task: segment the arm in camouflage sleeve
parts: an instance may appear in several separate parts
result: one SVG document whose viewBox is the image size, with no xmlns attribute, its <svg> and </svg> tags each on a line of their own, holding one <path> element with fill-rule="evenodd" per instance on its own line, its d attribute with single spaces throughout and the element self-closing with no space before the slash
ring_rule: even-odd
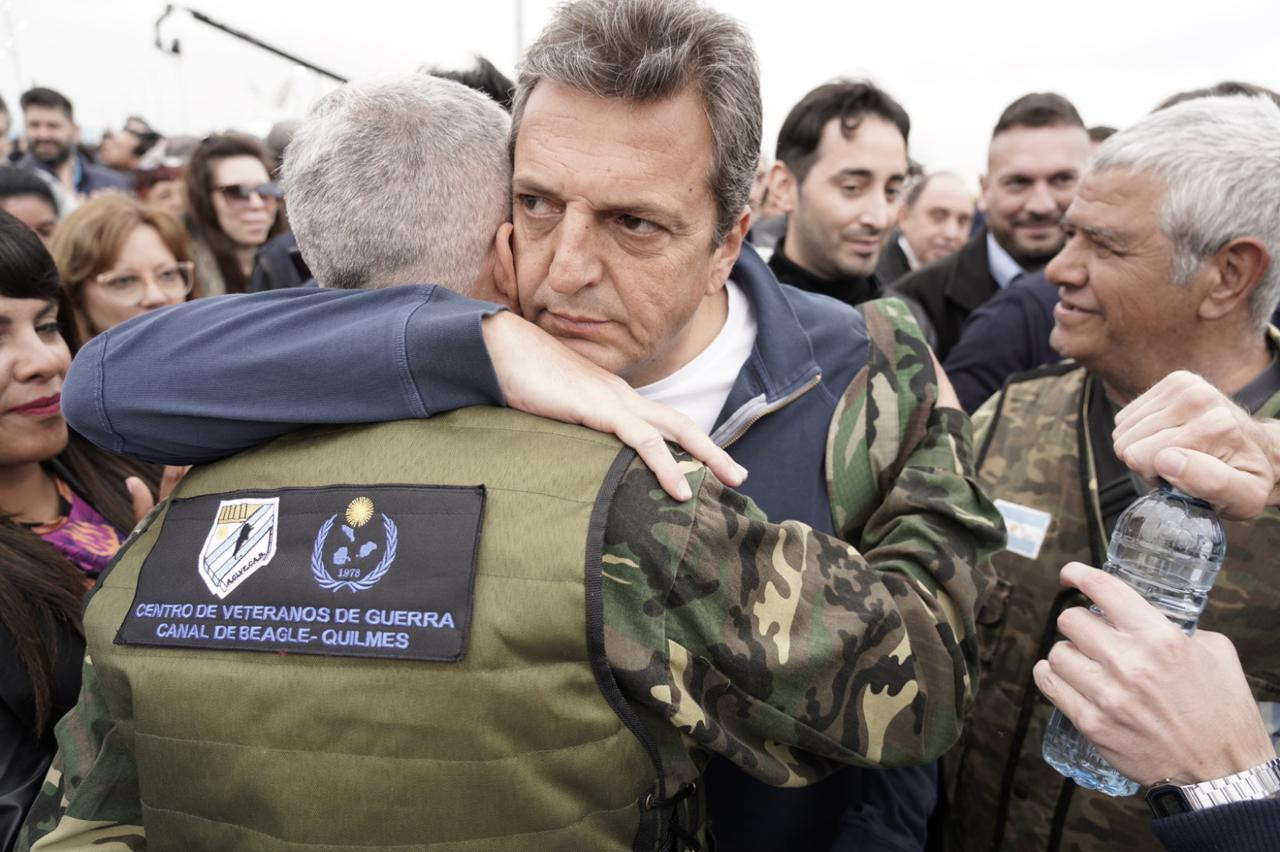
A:
<svg viewBox="0 0 1280 852">
<path fill-rule="evenodd" d="M 724 487 L 696 463 L 687 463 L 695 499 L 681 505 L 665 497 L 648 471 L 637 463 L 626 473 L 609 513 L 603 570 L 606 656 L 627 697 L 665 716 L 699 746 L 725 756 L 766 783 L 796 787 L 819 779 L 837 763 L 887 766 L 931 762 L 954 741 L 972 678 L 972 664 L 954 625 L 973 625 L 972 608 L 983 584 L 976 567 L 1002 539 L 1000 522 L 961 464 L 935 482 L 918 471 L 903 472 L 904 485 L 891 491 L 889 509 L 931 513 L 931 526 L 900 542 L 896 524 L 880 520 L 881 567 L 873 566 L 852 546 L 793 521 L 772 525 L 749 499 Z M 910 456 L 925 460 L 969 458 L 968 420 L 957 410 L 931 409 Z M 931 541 L 945 552 L 935 557 L 920 557 L 921 540 Z"/>
<path fill-rule="evenodd" d="M 987 439 L 992 420 L 1003 399 L 1005 391 L 1001 389 L 984 403 L 973 413 L 971 418 L 974 438 L 975 453 L 982 453 L 984 443 Z M 979 459 L 975 456 L 974 465 L 978 467 Z"/>
<path fill-rule="evenodd" d="M 912 637 L 931 629 L 944 630 L 952 660 L 948 669 L 954 675 L 952 703 L 939 695 L 927 697 L 931 709 L 922 710 L 919 697 L 910 713 L 901 713 L 885 737 L 885 751 L 892 751 L 900 740 L 913 752 L 912 732 L 932 728 L 942 751 L 958 736 L 963 715 L 977 688 L 978 654 L 975 615 L 994 576 L 990 558 L 1005 545 L 1002 517 L 976 483 L 974 446 L 968 418 L 956 408 L 938 405 L 938 367 L 911 312 L 897 298 L 868 302 L 859 307 L 865 318 L 869 340 L 867 364 L 846 389 L 832 418 L 827 455 L 828 486 L 836 528 L 844 540 L 855 543 L 898 600 L 909 603 L 902 611 Z M 940 659 L 918 658 L 917 665 L 936 666 Z M 945 682 L 936 675 L 929 681 L 940 686 Z M 910 719 L 910 728 L 899 727 Z"/>
<path fill-rule="evenodd" d="M 135 852 L 147 848 L 133 756 L 124 746 L 98 685 L 92 661 L 86 657 L 81 691 L 76 707 L 59 722 L 56 729 L 58 751 L 41 791 L 32 806 L 15 849 L 19 852 L 68 852 L 88 848 L 105 852 Z"/>
</svg>

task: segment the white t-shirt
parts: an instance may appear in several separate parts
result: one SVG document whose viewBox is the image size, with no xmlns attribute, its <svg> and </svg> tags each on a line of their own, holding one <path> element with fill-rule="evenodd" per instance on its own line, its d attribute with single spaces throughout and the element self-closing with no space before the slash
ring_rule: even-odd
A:
<svg viewBox="0 0 1280 852">
<path fill-rule="evenodd" d="M 751 304 L 739 286 L 730 279 L 726 284 L 728 307 L 725 323 L 711 343 L 692 360 L 667 377 L 635 390 L 645 398 L 665 404 L 691 418 L 705 432 L 710 433 L 741 369 L 753 349 L 757 332 L 757 324 Z"/>
</svg>

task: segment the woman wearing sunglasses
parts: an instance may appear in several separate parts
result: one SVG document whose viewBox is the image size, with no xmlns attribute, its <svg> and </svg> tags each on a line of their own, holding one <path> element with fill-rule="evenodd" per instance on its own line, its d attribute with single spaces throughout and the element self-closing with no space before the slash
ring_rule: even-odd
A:
<svg viewBox="0 0 1280 852">
<path fill-rule="evenodd" d="M 85 203 L 60 224 L 51 248 L 72 308 L 72 318 L 79 340 L 86 340 L 125 320 L 149 310 L 170 305 L 198 296 L 189 238 L 180 223 L 166 212 L 119 194 L 102 194 Z"/>
<path fill-rule="evenodd" d="M 187 165 L 186 183 L 190 230 L 194 241 L 193 252 L 199 279 L 206 295 L 245 292 L 253 267 L 256 250 L 270 238 L 285 230 L 280 185 L 272 181 L 264 147 L 256 138 L 236 133 L 208 136 L 194 151 Z"/>
<path fill-rule="evenodd" d="M 84 595 L 134 525 L 135 514 L 125 476 L 141 476 L 152 489 L 158 483 L 157 469 L 143 468 L 104 453 L 67 429 L 60 410 L 60 393 L 75 341 L 66 321 L 66 298 L 54 262 L 35 234 L 13 216 L 0 211 L 0 850 L 11 847 L 26 810 L 38 791 L 55 750 L 53 726 L 76 701 L 80 685 L 84 644 L 80 617 Z"/>
</svg>

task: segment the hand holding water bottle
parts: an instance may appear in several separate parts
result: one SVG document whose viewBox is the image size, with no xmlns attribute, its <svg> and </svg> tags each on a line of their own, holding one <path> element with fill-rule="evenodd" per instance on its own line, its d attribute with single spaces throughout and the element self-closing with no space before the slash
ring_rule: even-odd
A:
<svg viewBox="0 0 1280 852">
<path fill-rule="evenodd" d="M 1267 505 L 1280 505 L 1280 421 L 1258 421 L 1203 378 L 1187 371 L 1174 371 L 1116 414 L 1113 436 L 1116 454 L 1127 466 L 1149 481 L 1161 478 L 1183 491 L 1211 502 L 1223 517 L 1242 521 L 1258 516 Z"/>
<path fill-rule="evenodd" d="M 1138 501 L 1119 521 L 1108 554 L 1108 568 L 1118 579 L 1074 562 L 1063 569 L 1063 582 L 1088 594 L 1110 622 L 1082 608 L 1065 612 L 1057 624 L 1065 637 L 1035 669 L 1036 682 L 1057 708 L 1043 742 L 1046 761 L 1082 784 L 1115 795 L 1131 795 L 1139 785 L 1164 780 L 1219 783 L 1238 772 L 1251 776 L 1242 782 L 1246 791 L 1254 785 L 1253 771 L 1269 761 L 1274 775 L 1274 750 L 1231 643 L 1219 634 L 1190 635 L 1222 556 L 1201 560 L 1192 555 L 1214 537 L 1201 522 L 1210 518 L 1175 492 L 1162 491 Z M 1169 375 L 1118 413 L 1113 434 L 1117 456 L 1146 479 L 1162 478 L 1183 492 L 1208 501 L 1225 517 L 1248 520 L 1280 501 L 1280 422 L 1254 420 L 1201 377 L 1182 370 Z M 1174 513 L 1188 511 L 1187 525 L 1156 505 L 1164 502 Z M 1142 506 L 1153 498 L 1154 514 Z"/>
<path fill-rule="evenodd" d="M 1207 502 L 1167 488 L 1162 488 L 1133 502 L 1120 516 L 1112 533 L 1104 570 L 1125 582 L 1185 634 L 1192 634 L 1225 557 L 1226 543 L 1221 523 Z M 1042 743 L 1043 757 L 1054 769 L 1082 786 L 1114 796 L 1128 796 L 1137 792 L 1139 784 L 1110 765 L 1100 751 L 1057 709 L 1050 717 Z"/>
<path fill-rule="evenodd" d="M 1123 775 L 1146 786 L 1170 777 L 1184 784 L 1224 777 L 1265 762 L 1276 756 L 1233 647 L 1222 635 L 1205 631 L 1187 636 L 1123 581 L 1077 562 L 1062 569 L 1062 584 L 1078 588 L 1108 615 L 1106 621 L 1082 607 L 1065 610 L 1057 625 L 1065 637 L 1033 670 L 1038 687 Z"/>
</svg>

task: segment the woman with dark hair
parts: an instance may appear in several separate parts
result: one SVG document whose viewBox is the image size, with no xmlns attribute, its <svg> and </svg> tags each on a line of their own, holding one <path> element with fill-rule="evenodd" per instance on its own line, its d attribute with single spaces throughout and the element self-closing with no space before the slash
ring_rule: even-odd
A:
<svg viewBox="0 0 1280 852">
<path fill-rule="evenodd" d="M 200 296 L 191 259 L 189 237 L 180 222 L 165 212 L 118 193 L 103 193 L 84 203 L 61 223 L 50 248 L 69 299 L 77 339 L 82 343 L 112 326 L 145 312 Z"/>
<path fill-rule="evenodd" d="M 0 848 L 10 848 L 54 754 L 53 724 L 77 701 L 84 647 L 80 617 L 83 596 L 120 546 L 136 519 L 125 477 L 140 476 L 152 490 L 158 483 L 158 470 L 144 469 L 101 452 L 68 429 L 60 413 L 60 390 L 74 347 L 65 296 L 53 261 L 35 234 L 13 216 L 0 211 Z"/>
<path fill-rule="evenodd" d="M 29 170 L 11 166 L 0 166 L 0 209 L 16 217 L 37 234 L 45 245 L 49 246 L 58 223 L 59 208 L 51 182 Z"/>
<path fill-rule="evenodd" d="M 177 219 L 183 219 L 186 215 L 186 203 L 184 181 L 185 164 L 179 159 L 166 157 L 155 162 L 145 163 L 134 170 L 135 190 L 140 201 L 150 206 L 158 207 Z"/>
<path fill-rule="evenodd" d="M 285 230 L 281 201 L 282 189 L 270 177 L 270 166 L 263 146 L 256 138 L 236 133 L 226 133 L 205 138 L 192 154 L 187 166 L 186 193 L 197 274 L 207 295 L 245 292 L 254 264 L 255 253 L 262 244 Z"/>
</svg>

